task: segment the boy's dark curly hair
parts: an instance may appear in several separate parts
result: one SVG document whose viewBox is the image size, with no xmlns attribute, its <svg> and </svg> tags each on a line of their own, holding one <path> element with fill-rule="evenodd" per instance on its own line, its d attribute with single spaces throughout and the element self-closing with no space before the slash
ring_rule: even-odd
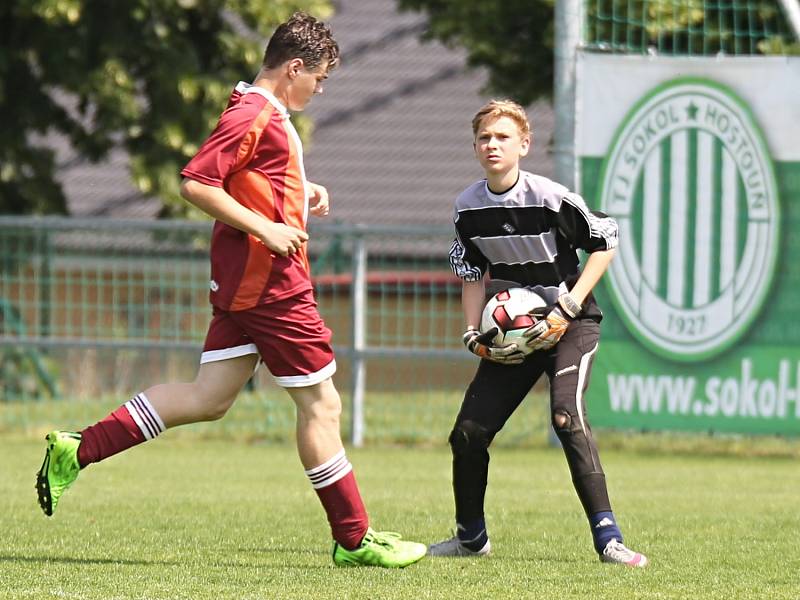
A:
<svg viewBox="0 0 800 600">
<path fill-rule="evenodd" d="M 268 42 L 263 61 L 263 66 L 268 69 L 272 69 L 293 58 L 301 58 L 306 68 L 312 70 L 316 68 L 326 60 L 328 61 L 328 71 L 337 65 L 339 58 L 339 47 L 327 25 L 304 12 L 296 12 L 290 19 L 278 27 Z"/>
</svg>

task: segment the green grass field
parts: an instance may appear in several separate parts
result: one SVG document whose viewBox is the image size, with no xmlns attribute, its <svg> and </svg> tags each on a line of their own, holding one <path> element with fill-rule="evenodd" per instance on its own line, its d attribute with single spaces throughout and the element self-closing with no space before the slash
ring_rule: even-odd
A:
<svg viewBox="0 0 800 600">
<path fill-rule="evenodd" d="M 89 468 L 65 495 L 54 518 L 44 518 L 35 500 L 34 475 L 41 462 L 43 442 L 22 435 L 4 434 L 0 467 L 4 507 L 0 516 L 0 597 L 5 599 L 44 598 L 129 599 L 295 599 L 554 598 L 796 599 L 800 594 L 800 561 L 795 547 L 800 520 L 797 509 L 800 487 L 796 458 L 654 452 L 643 448 L 634 453 L 613 447 L 601 451 L 616 512 L 630 545 L 650 556 L 651 565 L 642 571 L 601 564 L 593 553 L 589 534 L 560 450 L 545 448 L 499 448 L 494 452 L 486 507 L 495 553 L 488 559 L 429 559 L 401 571 L 335 568 L 329 558 L 330 542 L 325 516 L 289 444 L 257 444 L 171 435 Z M 430 543 L 449 534 L 453 511 L 449 475 L 449 451 L 443 446 L 426 448 L 384 447 L 349 450 L 374 526 Z"/>
</svg>

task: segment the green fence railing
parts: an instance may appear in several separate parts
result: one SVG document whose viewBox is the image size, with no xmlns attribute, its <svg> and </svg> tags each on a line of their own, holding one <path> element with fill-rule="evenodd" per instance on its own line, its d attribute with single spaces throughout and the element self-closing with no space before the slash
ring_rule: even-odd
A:
<svg viewBox="0 0 800 600">
<path fill-rule="evenodd" d="M 98 418 L 99 404 L 118 405 L 129 395 L 157 382 L 193 379 L 211 311 L 208 299 L 210 223 L 89 219 L 0 217 L 0 397 L 0 428 L 35 429 L 56 423 L 57 418 L 73 421 Z M 475 363 L 459 343 L 463 322 L 460 305 L 460 283 L 450 272 L 447 256 L 452 237 L 451 227 L 365 227 L 334 224 L 312 226 L 309 248 L 315 290 L 321 314 L 333 332 L 338 368 L 335 380 L 348 408 L 347 423 L 352 440 L 387 439 L 395 441 L 444 440 Z M 239 422 L 228 426 L 268 436 L 291 435 L 293 414 L 284 394 L 261 368 Z M 546 432 L 541 406 L 504 437 L 517 440 Z"/>
</svg>

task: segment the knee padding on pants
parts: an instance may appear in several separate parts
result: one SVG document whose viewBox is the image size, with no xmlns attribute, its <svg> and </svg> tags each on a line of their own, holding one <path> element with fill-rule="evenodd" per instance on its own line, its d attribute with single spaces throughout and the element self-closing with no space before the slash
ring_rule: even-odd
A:
<svg viewBox="0 0 800 600">
<path fill-rule="evenodd" d="M 564 410 L 559 409 L 553 412 L 552 417 L 552 423 L 554 430 L 558 433 L 576 433 L 582 431 L 580 424 L 577 419 Z"/>
<path fill-rule="evenodd" d="M 470 420 L 457 423 L 450 435 L 449 440 L 452 450 L 454 454 L 462 454 L 472 451 L 482 451 L 489 447 L 491 440 L 491 436 L 488 429 Z"/>
</svg>

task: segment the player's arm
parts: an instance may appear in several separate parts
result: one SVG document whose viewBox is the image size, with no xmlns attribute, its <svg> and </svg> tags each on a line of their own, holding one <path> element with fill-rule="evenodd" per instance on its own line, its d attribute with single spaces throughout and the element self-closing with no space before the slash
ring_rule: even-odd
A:
<svg viewBox="0 0 800 600">
<path fill-rule="evenodd" d="M 558 228 L 574 246 L 588 252 L 589 256 L 578 279 L 569 292 L 569 296 L 563 304 L 569 313 L 573 313 L 569 304 L 574 304 L 578 307 L 582 306 L 591 291 L 606 271 L 614 256 L 618 242 L 619 228 L 615 220 L 602 212 L 590 210 L 585 201 L 577 194 L 571 193 L 565 195 L 561 203 L 561 208 L 558 213 Z"/>
<path fill-rule="evenodd" d="M 570 321 L 578 316 L 582 311 L 585 300 L 607 269 L 615 254 L 615 248 L 607 250 L 599 250 L 590 254 L 582 272 L 572 289 L 567 293 L 560 296 L 554 305 L 534 312 L 535 316 L 542 319 L 523 334 L 530 339 L 526 344 L 535 350 L 548 349 L 555 345 L 565 333 Z"/>
<path fill-rule="evenodd" d="M 292 254 L 309 238 L 305 231 L 280 223 L 273 222 L 240 204 L 222 188 L 205 184 L 189 178 L 184 178 L 180 189 L 182 197 L 215 219 L 254 236 L 275 253 L 284 256 Z"/>
<path fill-rule="evenodd" d="M 569 293 L 572 299 L 577 305 L 582 306 L 585 300 L 603 275 L 614 257 L 616 252 L 615 247 L 608 250 L 599 250 L 590 254 L 578 279 Z"/>
<path fill-rule="evenodd" d="M 583 303 L 607 269 L 614 256 L 618 240 L 618 226 L 615 220 L 601 212 L 590 210 L 581 196 L 572 192 L 564 196 L 558 215 L 558 228 L 574 246 L 588 252 L 589 256 L 578 279 L 570 291 L 559 299 L 559 304 L 568 318 L 574 318 L 581 312 Z"/>
<path fill-rule="evenodd" d="M 479 329 L 483 307 L 485 303 L 485 283 L 483 278 L 477 281 L 462 281 L 462 309 L 465 319 L 467 329 Z"/>
<path fill-rule="evenodd" d="M 485 288 L 484 279 L 488 262 L 467 235 L 462 235 L 460 222 L 457 213 L 455 222 L 456 236 L 450 251 L 450 263 L 454 274 L 462 280 L 462 309 L 467 326 L 462 336 L 462 340 L 468 351 L 482 358 L 506 364 L 517 364 L 525 358 L 515 343 L 501 348 L 492 346 L 492 340 L 497 333 L 497 329 L 481 334 L 479 330 L 481 316 L 485 302 Z"/>
<path fill-rule="evenodd" d="M 570 193 L 563 197 L 557 219 L 557 225 L 561 234 L 575 246 L 589 252 L 589 257 L 578 279 L 570 291 L 560 296 L 554 305 L 535 315 L 541 320 L 524 333 L 530 339 L 526 344 L 537 350 L 551 348 L 557 343 L 566 331 L 570 321 L 579 316 L 583 309 L 583 304 L 591 291 L 605 272 L 614 256 L 617 243 L 618 229 L 616 221 L 602 213 L 590 210 L 579 195 Z"/>
</svg>

